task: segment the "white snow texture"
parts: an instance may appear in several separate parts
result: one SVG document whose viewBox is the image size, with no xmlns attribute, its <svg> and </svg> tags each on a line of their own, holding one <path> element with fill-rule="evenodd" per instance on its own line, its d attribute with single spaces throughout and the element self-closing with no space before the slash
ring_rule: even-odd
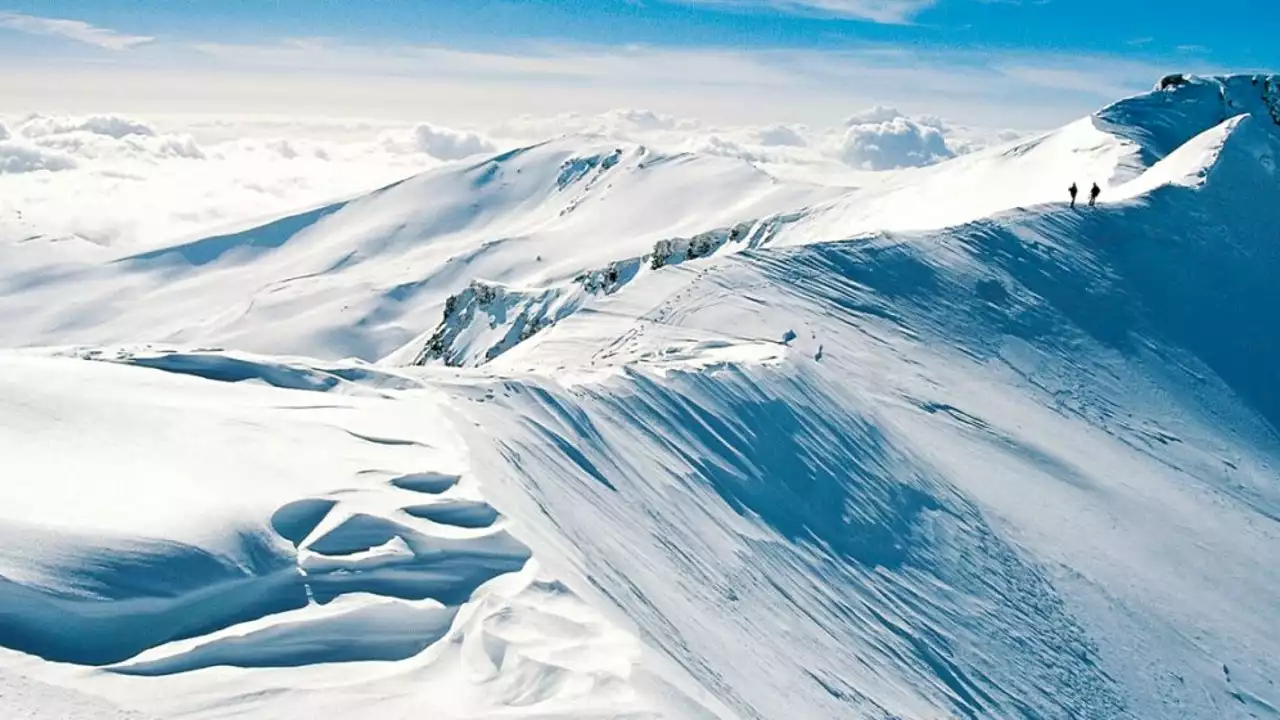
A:
<svg viewBox="0 0 1280 720">
<path fill-rule="evenodd" d="M 1174 77 L 1057 130 L 953 158 L 941 123 L 880 108 L 850 119 L 842 152 L 869 173 L 855 186 L 782 177 L 733 153 L 676 151 L 575 132 L 498 154 L 485 137 L 422 125 L 398 142 L 452 162 L 361 196 L 205 236 L 108 244 L 28 225 L 0 240 L 0 444 L 0 718 L 256 718 L 1089 719 L 1280 719 L 1280 338 L 1273 318 L 1280 303 L 1280 77 Z M 26 172 L 70 159 L 41 137 L 163 152 L 164 132 L 116 117 L 0 130 L 0 172 Z M 802 128 L 760 128 L 757 147 L 805 148 Z M 665 127 L 671 119 L 637 113 L 614 122 Z M 1084 193 L 1072 209 L 1065 189 L 1074 181 Z"/>
</svg>

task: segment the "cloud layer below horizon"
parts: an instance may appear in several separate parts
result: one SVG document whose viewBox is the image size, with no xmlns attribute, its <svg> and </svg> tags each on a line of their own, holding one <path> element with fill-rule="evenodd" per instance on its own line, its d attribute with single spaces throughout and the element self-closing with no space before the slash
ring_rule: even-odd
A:
<svg viewBox="0 0 1280 720">
<path fill-rule="evenodd" d="M 574 133 L 741 159 L 785 177 L 840 184 L 855 182 L 857 173 L 929 165 L 1023 133 L 1060 124 L 1149 84 L 1159 73 L 1147 64 L 1103 58 L 947 51 L 872 45 L 835 50 L 619 46 L 515 42 L 498 49 L 359 43 L 309 38 L 235 44 L 191 38 L 154 38 L 71 20 L 0 12 L 0 29 L 59 40 L 82 53 L 36 55 L 0 49 L 0 60 L 14 71 L 0 74 L 0 236 L 28 233 L 75 233 L 103 244 L 159 242 L 358 194 L 441 164 Z M 926 0 L 685 0 L 896 21 L 931 3 Z M 277 115 L 269 123 L 245 116 Z M 110 106 L 115 113 L 85 113 Z M 369 119 L 324 119 L 352 115 Z"/>
<path fill-rule="evenodd" d="M 78 116 L 42 115 L 0 119 L 0 237 L 41 234 L 77 234 L 100 244 L 152 244 L 287 212 L 368 191 L 420 171 L 569 134 L 644 144 L 663 150 L 706 153 L 751 162 L 777 175 L 819 182 L 846 182 L 860 172 L 926 165 L 1008 138 L 967 134 L 937 118 L 913 118 L 890 108 L 874 107 L 832 128 L 813 128 L 800 124 L 722 126 L 647 110 L 621 109 L 593 115 L 570 113 L 542 117 L 525 115 L 484 127 L 455 128 L 433 123 L 370 123 L 336 120 L 275 120 L 189 117 L 158 122 L 114 114 Z"/>
</svg>

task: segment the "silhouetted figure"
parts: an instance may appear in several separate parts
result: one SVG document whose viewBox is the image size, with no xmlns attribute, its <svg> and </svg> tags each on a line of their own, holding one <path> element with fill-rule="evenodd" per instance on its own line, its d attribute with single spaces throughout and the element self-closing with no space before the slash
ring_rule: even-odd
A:
<svg viewBox="0 0 1280 720">
<path fill-rule="evenodd" d="M 1100 194 L 1101 191 L 1095 182 L 1091 187 L 1089 206 L 1092 207 L 1094 206 L 1097 198 Z"/>
<path fill-rule="evenodd" d="M 1074 208 L 1075 206 L 1078 189 L 1074 181 L 1068 190 L 1071 198 L 1070 207 Z"/>
</svg>

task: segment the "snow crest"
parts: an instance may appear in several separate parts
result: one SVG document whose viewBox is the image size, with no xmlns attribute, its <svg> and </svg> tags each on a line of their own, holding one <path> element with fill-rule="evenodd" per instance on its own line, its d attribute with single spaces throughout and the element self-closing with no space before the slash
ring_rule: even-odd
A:
<svg viewBox="0 0 1280 720">
<path fill-rule="evenodd" d="M 417 176 L 373 194 L 254 228 L 123 254 L 79 239 L 36 236 L 0 246 L 0 339 L 42 348 L 0 352 L 0 470 L 0 586 L 0 691 L 14 686 L 46 707 L 166 717 L 721 718 L 1238 718 L 1276 716 L 1280 529 L 1280 342 L 1272 315 L 1280 302 L 1277 93 L 1274 77 L 1168 77 L 1153 92 L 1122 101 L 1056 131 L 921 168 L 872 174 L 856 188 L 786 182 L 740 160 L 567 138 Z M 1068 206 L 1065 186 L 1104 186 L 1097 207 Z"/>
</svg>

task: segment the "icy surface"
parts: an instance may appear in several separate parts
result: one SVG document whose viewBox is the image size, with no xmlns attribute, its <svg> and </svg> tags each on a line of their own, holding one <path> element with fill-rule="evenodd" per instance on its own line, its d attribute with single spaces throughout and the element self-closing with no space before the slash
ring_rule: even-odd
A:
<svg viewBox="0 0 1280 720">
<path fill-rule="evenodd" d="M 459 169 L 429 173 L 362 199 L 244 232 L 116 258 L 104 249 L 35 241 L 0 247 L 0 339 L 0 362 L 0 716 L 88 718 L 903 718 L 1235 719 L 1280 717 L 1280 359 L 1276 77 L 1179 78 L 1042 137 L 843 189 L 783 182 L 739 161 L 556 141 Z M 1098 207 L 1067 207 L 1065 186 L 1103 186 Z"/>
</svg>

